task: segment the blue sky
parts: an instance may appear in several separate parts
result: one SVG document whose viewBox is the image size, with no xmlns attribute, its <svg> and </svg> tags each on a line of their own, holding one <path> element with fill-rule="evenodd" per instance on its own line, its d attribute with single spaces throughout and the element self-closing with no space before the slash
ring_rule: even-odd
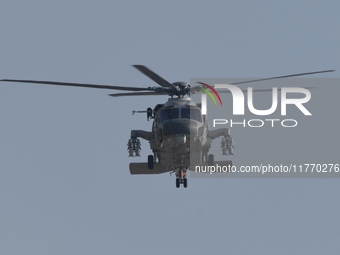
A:
<svg viewBox="0 0 340 255">
<path fill-rule="evenodd" d="M 219 253 L 242 254 L 336 254 L 339 249 L 339 206 L 338 202 L 339 180 L 319 179 L 242 179 L 238 180 L 214 179 L 189 179 L 189 189 L 176 189 L 174 177 L 167 174 L 156 176 L 130 176 L 127 165 L 132 161 L 143 161 L 149 153 L 148 143 L 142 141 L 142 159 L 129 159 L 126 146 L 131 129 L 149 130 L 152 124 L 142 115 L 131 116 L 131 110 L 143 110 L 165 101 L 167 97 L 129 98 L 112 98 L 106 95 L 113 91 L 2 83 L 0 89 L 0 254 L 174 254 L 196 254 Z M 1 1 L 0 16 L 0 78 L 35 79 L 147 87 L 155 84 L 132 68 L 131 64 L 144 64 L 170 81 L 189 81 L 193 77 L 264 77 L 328 69 L 340 70 L 339 1 L 214 1 L 95 1 L 6 1 Z M 309 121 L 308 134 L 326 138 L 322 142 L 325 152 L 318 158 L 336 161 L 339 122 L 335 118 L 331 128 Z M 265 151 L 260 150 L 254 155 L 244 144 L 251 148 L 257 141 L 255 136 L 244 142 L 241 133 L 236 130 L 234 137 L 239 146 L 235 152 L 240 158 L 255 157 Z M 339 90 L 332 88 L 316 97 L 321 99 L 312 106 L 316 113 L 327 103 L 337 109 L 338 103 L 328 100 L 338 97 Z M 310 159 L 315 143 L 309 141 L 307 150 L 296 152 Z M 316 77 L 338 78 L 338 71 Z M 273 142 L 267 141 L 265 149 L 269 150 Z M 289 162 L 288 154 L 279 154 Z M 329 115 L 337 116 L 339 111 L 335 110 Z M 272 156 L 279 156 L 275 151 L 271 151 Z"/>
</svg>

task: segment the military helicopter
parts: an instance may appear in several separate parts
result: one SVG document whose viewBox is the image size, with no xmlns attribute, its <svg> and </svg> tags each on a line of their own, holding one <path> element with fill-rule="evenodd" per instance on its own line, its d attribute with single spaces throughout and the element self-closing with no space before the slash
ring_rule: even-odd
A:
<svg viewBox="0 0 340 255">
<path fill-rule="evenodd" d="M 131 134 L 127 144 L 128 148 L 128 155 L 131 157 L 140 156 L 141 144 L 139 138 L 147 140 L 153 153 L 147 157 L 147 162 L 137 163 L 130 163 L 129 167 L 131 174 L 159 174 L 168 172 L 176 174 L 176 186 L 178 189 L 182 183 L 184 188 L 188 186 L 187 176 L 187 171 L 192 170 L 192 165 L 209 165 L 218 164 L 222 166 L 228 166 L 232 165 L 232 160 L 218 161 L 214 161 L 214 155 L 209 153 L 213 140 L 222 136 L 221 145 L 222 154 L 226 156 L 233 155 L 234 144 L 228 128 L 209 130 L 207 116 L 202 114 L 201 109 L 201 104 L 196 104 L 189 96 L 201 92 L 203 87 L 211 85 L 200 83 L 195 88 L 184 82 L 177 82 L 171 83 L 166 80 L 145 66 L 141 65 L 132 65 L 138 70 L 158 84 L 159 86 L 143 88 L 137 87 L 129 87 L 106 85 L 75 83 L 48 81 L 6 79 L 0 80 L 4 82 L 12 82 L 42 84 L 47 85 L 67 86 L 91 88 L 130 91 L 126 93 L 121 93 L 109 94 L 109 96 L 115 97 L 130 96 L 167 95 L 170 97 L 166 103 L 162 104 L 158 104 L 153 108 L 149 107 L 146 111 L 133 111 L 133 113 L 146 113 L 148 121 L 153 119 L 152 131 L 136 130 L 131 130 Z M 334 71 L 335 70 L 328 70 L 314 72 L 297 74 L 245 81 L 231 84 L 238 84 L 297 76 Z"/>
</svg>

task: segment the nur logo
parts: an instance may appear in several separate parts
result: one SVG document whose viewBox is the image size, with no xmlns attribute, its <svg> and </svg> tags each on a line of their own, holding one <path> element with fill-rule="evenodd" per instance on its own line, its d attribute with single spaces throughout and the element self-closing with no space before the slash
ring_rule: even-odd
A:
<svg viewBox="0 0 340 255">
<path fill-rule="evenodd" d="M 260 116 L 270 115 L 275 112 L 278 106 L 278 95 L 280 89 L 281 95 L 281 115 L 285 116 L 287 111 L 287 105 L 291 104 L 296 106 L 304 115 L 312 115 L 306 108 L 303 104 L 308 102 L 311 98 L 311 94 L 309 90 L 305 88 L 295 87 L 283 87 L 279 88 L 275 87 L 272 88 L 272 104 L 270 108 L 265 110 L 260 110 L 255 108 L 253 104 L 253 87 L 248 87 L 246 92 L 247 94 L 247 103 L 249 111 L 254 114 Z M 245 97 L 243 91 L 238 87 L 234 85 L 228 84 L 215 84 L 215 87 L 204 83 L 198 82 L 200 84 L 204 86 L 200 89 L 207 93 L 202 95 L 201 102 L 201 110 L 203 115 L 207 115 L 207 105 L 206 94 L 210 95 L 216 106 L 216 99 L 208 89 L 214 92 L 220 102 L 222 107 L 222 101 L 218 93 L 214 88 L 221 89 L 228 89 L 228 93 L 231 93 L 233 98 L 233 115 L 245 115 Z M 298 93 L 303 94 L 305 97 L 295 98 L 288 98 L 287 95 L 290 94 L 296 94 Z"/>
</svg>

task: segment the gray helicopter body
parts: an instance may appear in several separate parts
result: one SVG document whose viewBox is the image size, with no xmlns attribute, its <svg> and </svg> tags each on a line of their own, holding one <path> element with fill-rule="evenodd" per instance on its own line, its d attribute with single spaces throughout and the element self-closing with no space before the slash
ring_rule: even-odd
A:
<svg viewBox="0 0 340 255">
<path fill-rule="evenodd" d="M 222 136 L 221 150 L 223 155 L 231 155 L 233 152 L 233 146 L 229 131 L 227 128 L 209 131 L 208 124 L 206 116 L 201 114 L 200 104 L 199 106 L 189 97 L 180 97 L 176 98 L 171 98 L 163 105 L 157 105 L 150 115 L 150 108 L 147 112 L 148 116 L 154 119 L 151 132 L 139 130 L 132 130 L 130 139 L 128 143 L 129 156 L 140 156 L 140 144 L 139 137 L 149 141 L 151 150 L 153 151 L 153 155 L 148 155 L 148 163 L 130 163 L 130 170 L 131 174 L 157 174 L 167 172 L 175 172 L 177 177 L 176 184 L 178 187 L 178 182 L 183 184 L 185 188 L 187 186 L 186 173 L 189 170 L 193 170 L 193 165 L 210 165 L 214 163 L 214 158 L 212 154 L 208 154 L 213 139 Z M 225 161 L 224 164 L 230 165 L 232 161 Z"/>
<path fill-rule="evenodd" d="M 145 66 L 141 65 L 132 65 L 138 70 L 158 84 L 160 86 L 143 88 L 139 87 L 130 87 L 106 85 L 34 80 L 1 79 L 0 82 L 9 82 L 28 83 L 49 85 L 79 87 L 128 91 L 127 93 L 122 93 L 108 94 L 113 97 L 130 96 L 162 95 L 166 94 L 170 96 L 169 100 L 164 104 L 157 105 L 154 109 L 150 108 L 146 111 L 148 120 L 153 119 L 152 131 L 132 130 L 128 145 L 129 156 L 140 156 L 141 143 L 139 137 L 149 141 L 153 154 L 148 156 L 146 163 L 130 163 L 130 174 L 156 174 L 168 172 L 174 172 L 176 175 L 176 187 L 179 188 L 181 183 L 187 188 L 187 181 L 186 174 L 188 170 L 193 170 L 193 165 L 211 165 L 218 162 L 221 165 L 231 165 L 232 161 L 214 161 L 214 156 L 208 153 L 213 139 L 222 136 L 221 147 L 223 155 L 233 155 L 233 144 L 228 128 L 209 131 L 206 116 L 201 114 L 200 105 L 196 105 L 190 98 L 190 94 L 200 93 L 203 86 L 212 87 L 209 85 L 199 82 L 200 85 L 193 87 L 184 82 L 179 82 L 171 83 L 161 77 Z M 320 73 L 331 72 L 335 70 L 321 71 L 289 75 L 238 82 L 233 84 L 237 84 L 254 82 Z"/>
</svg>

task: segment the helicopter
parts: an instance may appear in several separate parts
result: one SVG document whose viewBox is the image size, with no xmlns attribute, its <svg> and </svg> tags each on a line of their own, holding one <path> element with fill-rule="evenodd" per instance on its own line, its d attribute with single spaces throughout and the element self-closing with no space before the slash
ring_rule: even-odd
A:
<svg viewBox="0 0 340 255">
<path fill-rule="evenodd" d="M 79 87 L 128 91 L 124 93 L 109 94 L 109 96 L 116 97 L 132 96 L 169 95 L 167 102 L 159 104 L 152 108 L 148 107 L 146 111 L 133 111 L 132 114 L 139 113 L 146 113 L 147 120 L 153 120 L 152 131 L 136 130 L 131 130 L 130 138 L 128 139 L 127 148 L 129 157 L 140 157 L 141 145 L 140 138 L 149 142 L 152 154 L 148 155 L 146 162 L 130 163 L 129 167 L 131 175 L 148 174 L 175 173 L 176 177 L 176 187 L 179 188 L 182 184 L 185 189 L 188 185 L 187 172 L 193 169 L 193 165 L 202 165 L 211 166 L 215 164 L 222 166 L 232 166 L 233 160 L 214 161 L 214 154 L 208 154 L 213 142 L 212 141 L 221 136 L 221 151 L 223 156 L 232 156 L 234 149 L 234 143 L 228 128 L 222 128 L 209 131 L 207 116 L 206 114 L 202 114 L 201 103 L 195 103 L 190 96 L 193 94 L 200 93 L 206 88 L 214 90 L 212 86 L 199 82 L 197 86 L 191 87 L 187 82 L 177 82 L 171 83 L 143 65 L 134 65 L 132 66 L 159 85 L 145 88 L 92 84 L 31 80 L 3 79 L 0 81 L 5 82 L 31 83 L 36 84 Z M 335 71 L 333 70 L 304 73 L 237 82 L 232 84 L 238 84 L 313 74 Z M 267 91 L 265 88 L 257 91 Z"/>
</svg>

